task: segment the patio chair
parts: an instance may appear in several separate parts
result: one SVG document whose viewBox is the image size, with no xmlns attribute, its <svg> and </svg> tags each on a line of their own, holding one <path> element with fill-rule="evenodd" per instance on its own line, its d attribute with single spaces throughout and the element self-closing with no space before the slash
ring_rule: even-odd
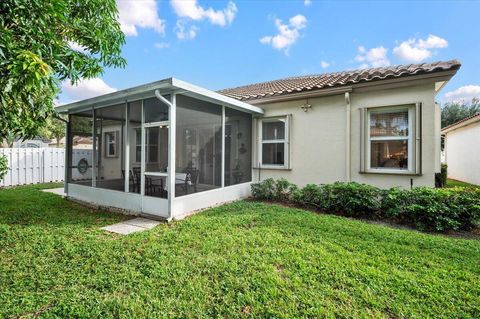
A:
<svg viewBox="0 0 480 319">
<path fill-rule="evenodd" d="M 194 192 L 197 192 L 197 186 L 198 182 L 199 170 L 197 169 L 191 168 L 187 168 L 186 170 L 185 187 L 185 191 L 188 195 L 188 189 L 189 187 L 193 187 Z"/>
</svg>

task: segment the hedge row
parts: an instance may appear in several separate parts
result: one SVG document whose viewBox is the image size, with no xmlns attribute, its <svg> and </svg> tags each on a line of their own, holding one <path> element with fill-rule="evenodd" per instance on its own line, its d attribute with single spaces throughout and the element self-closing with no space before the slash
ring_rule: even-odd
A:
<svg viewBox="0 0 480 319">
<path fill-rule="evenodd" d="M 310 184 L 300 188 L 284 179 L 267 179 L 259 183 L 252 184 L 252 194 L 255 199 L 284 202 L 309 208 L 313 208 L 326 213 L 340 214 L 344 216 L 392 220 L 402 223 L 411 225 L 421 230 L 430 230 L 442 232 L 450 230 L 469 230 L 480 225 L 480 189 L 457 188 L 445 189 L 419 187 L 408 190 L 397 188 L 382 190 L 373 186 L 354 182 L 345 183 L 341 182 L 320 185 Z"/>
</svg>

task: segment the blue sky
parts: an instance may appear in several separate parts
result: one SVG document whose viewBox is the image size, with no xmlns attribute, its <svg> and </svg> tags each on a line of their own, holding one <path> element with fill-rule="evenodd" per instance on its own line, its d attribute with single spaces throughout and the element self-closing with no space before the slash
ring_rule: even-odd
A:
<svg viewBox="0 0 480 319">
<path fill-rule="evenodd" d="M 142 84 L 172 76 L 214 90 L 291 76 L 313 74 L 358 68 L 457 59 L 462 62 L 462 68 L 436 98 L 441 102 L 462 98 L 469 99 L 480 94 L 480 28 L 478 24 L 480 2 L 440 1 L 415 2 L 411 1 L 347 1 L 329 2 L 310 0 L 269 1 L 137 0 L 118 0 L 122 28 L 127 35 L 123 53 L 128 63 L 126 69 L 107 69 L 101 78 L 81 82 L 77 88 L 64 82 L 60 101 L 64 103 Z"/>
</svg>

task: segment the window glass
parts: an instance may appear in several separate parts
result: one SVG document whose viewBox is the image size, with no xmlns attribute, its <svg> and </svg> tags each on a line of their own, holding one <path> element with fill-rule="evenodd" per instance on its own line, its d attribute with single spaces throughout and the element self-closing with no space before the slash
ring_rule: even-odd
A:
<svg viewBox="0 0 480 319">
<path fill-rule="evenodd" d="M 221 186 L 222 138 L 222 106 L 181 95 L 177 95 L 176 152 L 176 188 L 175 192 L 176 196 L 181 196 L 192 193 L 204 191 L 220 187 Z"/>
<path fill-rule="evenodd" d="M 283 143 L 266 143 L 262 144 L 262 164 L 265 165 L 284 165 L 285 163 L 284 158 L 285 160 L 285 144 Z"/>
<path fill-rule="evenodd" d="M 399 110 L 392 111 L 384 110 L 374 110 L 369 112 L 370 168 L 379 169 L 387 169 L 408 170 L 408 153 L 410 140 L 409 123 L 409 110 L 406 108 Z"/>
<path fill-rule="evenodd" d="M 228 108 L 226 108 L 225 113 L 225 186 L 234 185 L 251 181 L 252 175 L 252 115 L 247 113 L 242 112 Z"/>
<path fill-rule="evenodd" d="M 93 112 L 89 110 L 84 112 L 69 115 L 70 130 L 69 135 L 69 155 L 70 161 L 68 171 L 69 184 L 70 183 L 78 184 L 88 186 L 92 186 L 93 145 Z"/>
<path fill-rule="evenodd" d="M 95 116 L 96 138 L 95 144 L 96 156 L 96 187 L 121 191 L 125 191 L 124 152 L 124 135 L 126 122 L 125 115 L 125 103 L 98 109 L 95 110 Z"/>
<path fill-rule="evenodd" d="M 285 120 L 281 119 L 283 120 L 278 119 L 280 120 L 270 121 L 263 121 L 262 138 L 264 140 L 281 140 L 285 139 Z"/>
<path fill-rule="evenodd" d="M 157 98 L 153 96 L 153 98 L 146 99 L 143 101 L 144 105 L 144 115 L 145 123 L 159 122 L 168 120 L 168 106 Z M 165 98 L 169 99 L 169 95 Z"/>
<path fill-rule="evenodd" d="M 390 140 L 386 141 L 371 141 L 371 168 L 387 168 L 404 169 L 408 169 L 408 140 Z"/>
<path fill-rule="evenodd" d="M 370 118 L 370 136 L 408 136 L 408 110 L 403 110 L 405 111 L 382 113 L 376 112 L 372 112 Z"/>
</svg>

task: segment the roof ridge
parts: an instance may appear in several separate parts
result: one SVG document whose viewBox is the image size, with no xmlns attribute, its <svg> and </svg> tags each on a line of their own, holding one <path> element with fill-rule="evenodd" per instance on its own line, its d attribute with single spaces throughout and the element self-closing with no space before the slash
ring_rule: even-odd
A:
<svg viewBox="0 0 480 319">
<path fill-rule="evenodd" d="M 382 67 L 348 70 L 299 76 L 293 76 L 272 80 L 254 83 L 223 89 L 217 92 L 239 100 L 246 100 L 262 98 L 267 96 L 287 94 L 309 90 L 318 89 L 329 87 L 340 86 L 362 82 L 367 82 L 389 78 L 395 78 L 413 75 L 420 73 L 431 73 L 443 70 L 458 70 L 462 64 L 458 60 L 454 59 L 446 61 L 436 61 L 428 63 L 408 64 L 404 64 Z"/>
</svg>

